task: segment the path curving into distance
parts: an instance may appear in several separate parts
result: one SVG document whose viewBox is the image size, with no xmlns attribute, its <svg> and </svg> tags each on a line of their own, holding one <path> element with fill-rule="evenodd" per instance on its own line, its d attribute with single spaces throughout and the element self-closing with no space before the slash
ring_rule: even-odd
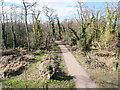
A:
<svg viewBox="0 0 120 90">
<path fill-rule="evenodd" d="M 76 86 L 76 88 L 97 88 L 97 85 L 92 81 L 91 80 L 88 75 L 82 67 L 81 67 L 72 54 L 65 46 L 66 45 L 64 45 L 59 41 L 55 41 L 56 45 L 57 43 L 60 48 L 63 56 L 63 58 L 64 60 L 67 68 L 69 72 L 69 73 L 73 78 L 75 82 Z"/>
</svg>

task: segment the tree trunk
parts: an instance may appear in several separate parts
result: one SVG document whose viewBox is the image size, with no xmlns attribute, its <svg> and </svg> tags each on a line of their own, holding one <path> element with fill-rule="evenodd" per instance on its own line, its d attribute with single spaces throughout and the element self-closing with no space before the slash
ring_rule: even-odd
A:
<svg viewBox="0 0 120 90">
<path fill-rule="evenodd" d="M 54 38 L 56 38 L 55 31 L 54 21 L 52 21 L 52 33 Z"/>
<path fill-rule="evenodd" d="M 14 28 L 13 21 L 12 16 L 13 18 L 12 12 L 11 15 L 11 25 L 12 23 L 11 28 L 13 39 L 13 49 L 17 48 L 16 47 L 16 36 Z"/>
<path fill-rule="evenodd" d="M 28 51 L 30 51 L 30 42 L 28 29 L 27 16 L 27 6 L 25 4 L 24 0 L 23 0 L 23 4 L 25 9 L 25 26 L 26 30 L 27 40 Z"/>
<path fill-rule="evenodd" d="M 58 27 L 59 39 L 62 39 L 61 34 L 61 28 L 59 19 L 57 17 L 57 23 Z"/>
<path fill-rule="evenodd" d="M 6 50 L 7 48 L 7 43 L 5 37 L 5 23 L 3 23 L 2 26 L 2 35 L 3 45 Z"/>
<path fill-rule="evenodd" d="M 5 20 L 4 11 L 3 2 L 2 5 L 2 19 L 3 17 L 2 26 L 2 35 L 3 45 L 5 49 L 7 49 L 7 45 L 5 32 Z"/>
<path fill-rule="evenodd" d="M 26 29 L 27 39 L 28 51 L 30 51 L 30 45 L 29 34 L 28 29 L 27 16 L 27 9 L 25 9 L 25 25 Z"/>
<path fill-rule="evenodd" d="M 16 47 L 16 36 L 13 24 L 12 23 L 12 28 L 13 40 L 13 49 L 17 48 Z"/>
</svg>

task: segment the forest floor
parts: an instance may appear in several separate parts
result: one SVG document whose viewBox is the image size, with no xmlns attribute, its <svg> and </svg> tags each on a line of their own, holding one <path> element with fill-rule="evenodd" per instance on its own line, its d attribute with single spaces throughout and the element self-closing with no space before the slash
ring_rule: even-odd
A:
<svg viewBox="0 0 120 90">
<path fill-rule="evenodd" d="M 66 66 L 68 69 L 69 73 L 73 78 L 76 84 L 76 88 L 97 88 L 96 84 L 93 82 L 91 80 L 88 75 L 84 70 L 78 63 L 74 57 L 71 52 L 69 52 L 67 48 L 66 49 L 65 45 L 63 45 L 60 41 L 56 41 L 56 42 L 60 48 L 62 52 L 63 56 Z"/>
<path fill-rule="evenodd" d="M 116 48 L 111 48 L 111 50 L 92 50 L 86 53 L 82 51 L 77 47 L 79 46 L 71 46 L 67 44 L 65 44 L 66 46 L 72 54 L 73 54 L 77 61 L 88 74 L 92 80 L 92 81 L 96 83 L 99 88 L 118 88 L 119 84 L 118 86 L 118 68 L 117 71 L 113 64 L 115 63 L 113 62 L 118 62 L 117 54 L 116 52 Z"/>
<path fill-rule="evenodd" d="M 59 67 L 58 71 L 54 74 L 52 78 L 48 80 L 49 79 L 43 79 L 38 77 L 40 77 L 39 72 L 39 70 L 37 66 L 38 66 L 40 62 L 42 57 L 47 53 L 48 53 L 48 51 L 44 51 L 44 52 L 40 50 L 37 50 L 33 52 L 37 52 L 35 53 L 37 54 L 31 57 L 34 58 L 34 62 L 31 62 L 26 68 L 26 70 L 22 71 L 23 72 L 19 75 L 12 76 L 10 77 L 6 77 L 2 79 L 3 88 L 27 88 L 25 87 L 30 88 L 47 88 L 45 87 L 50 88 L 73 88 L 74 90 L 75 86 L 74 81 L 70 75 L 68 75 L 68 71 L 67 70 L 64 66 L 64 64 L 63 60 L 59 59 L 61 60 L 57 60 L 59 61 L 59 66 L 57 67 Z M 59 48 L 55 43 L 54 45 L 52 45 L 51 53 L 52 52 L 57 54 L 57 56 L 61 57 L 61 52 Z"/>
<path fill-rule="evenodd" d="M 49 53 L 48 51 L 39 49 L 32 52 L 31 51 L 30 57 L 31 55 L 33 59 L 22 73 L 19 75 L 14 76 L 10 77 L 6 77 L 2 79 L 3 88 L 42 88 L 47 86 L 49 88 L 69 88 L 74 89 L 76 83 L 76 87 L 85 88 L 83 87 L 87 88 L 91 87 L 93 88 L 97 86 L 97 88 L 118 88 L 118 71 L 113 70 L 116 69 L 112 66 L 113 62 L 116 62 L 117 60 L 116 56 L 117 56 L 114 50 L 110 51 L 103 50 L 101 51 L 97 50 L 93 50 L 89 52 L 85 55 L 85 53 L 79 49 L 78 48 L 77 46 L 70 46 L 66 44 L 65 47 L 61 44 L 59 42 L 59 46 L 63 49 L 61 51 L 57 44 L 53 44 L 52 46 L 51 53 L 55 53 L 62 59 L 59 61 L 59 71 L 50 79 L 44 79 L 39 78 L 39 71 L 37 66 L 38 66 L 41 60 L 44 55 Z M 17 55 L 3 55 L 4 59 L 10 58 L 13 57 L 15 58 L 22 57 L 18 55 L 18 57 L 16 57 Z M 19 53 L 25 54 L 26 50 L 27 49 L 18 50 L 21 52 Z M 13 61 L 17 66 L 17 62 L 14 62 L 15 60 L 13 59 L 9 62 L 7 63 L 13 63 Z M 17 50 L 16 52 L 12 54 L 17 54 L 18 52 Z M 79 75 L 83 75 L 82 78 L 80 77 L 79 76 Z M 21 59 L 16 59 L 16 60 L 20 60 Z M 20 61 L 19 64 L 22 64 Z M 23 63 L 26 64 L 26 62 Z M 35 52 L 36 54 L 33 53 Z M 63 58 L 61 57 L 64 56 Z M 89 83 L 87 82 L 90 81 Z M 89 85 L 84 85 L 87 84 Z M 69 48 L 69 52 L 68 50 Z M 69 55 L 70 53 L 70 57 Z M 84 75 L 84 79 L 83 77 Z"/>
</svg>

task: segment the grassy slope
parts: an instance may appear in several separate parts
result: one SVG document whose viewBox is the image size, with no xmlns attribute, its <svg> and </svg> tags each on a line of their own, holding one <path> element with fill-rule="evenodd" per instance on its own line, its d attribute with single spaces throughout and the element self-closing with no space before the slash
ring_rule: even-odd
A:
<svg viewBox="0 0 120 90">
<path fill-rule="evenodd" d="M 37 71 L 36 67 L 38 63 L 41 59 L 41 57 L 45 54 L 41 53 L 40 54 L 33 57 L 35 60 L 35 62 L 33 63 L 31 63 L 30 67 L 26 70 L 20 75 L 14 77 L 8 78 L 6 78 L 2 80 L 3 84 L 3 87 L 7 87 L 20 88 L 26 88 L 24 87 L 33 88 L 42 88 L 43 86 L 46 87 L 46 84 L 48 87 L 49 88 L 75 88 L 75 86 L 74 82 L 71 77 L 72 76 L 68 76 L 67 73 L 67 71 L 65 67 L 62 64 L 60 60 L 60 64 L 59 68 L 61 72 L 57 72 L 55 76 L 54 75 L 53 79 L 49 80 L 43 80 L 39 78 L 38 69 Z M 59 54 L 60 55 L 61 55 L 60 53 L 60 49 L 56 46 L 58 45 L 54 45 L 53 48 L 52 52 L 55 52 Z M 48 85 L 47 85 L 46 83 L 48 83 Z"/>
</svg>

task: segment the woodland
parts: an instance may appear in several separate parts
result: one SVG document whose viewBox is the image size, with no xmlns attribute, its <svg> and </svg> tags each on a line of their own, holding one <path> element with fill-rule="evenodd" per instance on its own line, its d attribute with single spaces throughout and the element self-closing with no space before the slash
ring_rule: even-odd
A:
<svg viewBox="0 0 120 90">
<path fill-rule="evenodd" d="M 32 3 L 27 2 L 24 0 L 22 2 L 22 7 L 11 5 L 9 11 L 4 4 L 4 2 L 0 1 L 1 10 L 0 13 L 0 28 L 1 26 L 0 33 L 0 46 L 1 50 L 0 51 L 1 55 L 0 62 L 0 74 L 2 78 L 1 82 L 3 88 L 44 88 L 42 89 L 51 88 L 68 88 L 75 89 L 75 84 L 72 78 L 68 73 L 65 63 L 63 60 L 61 51 L 55 41 L 61 41 L 69 50 L 73 54 L 77 61 L 85 70 L 89 75 L 92 80 L 101 88 L 117 88 L 119 83 L 118 84 L 119 61 L 119 52 L 120 42 L 119 44 L 120 35 L 118 22 L 119 18 L 118 9 L 117 5 L 113 3 L 106 3 L 104 10 L 93 8 L 89 8 L 85 3 L 81 2 L 77 2 L 77 11 L 76 9 L 77 14 L 75 18 L 67 18 L 61 21 L 59 15 L 57 14 L 55 9 L 50 8 L 46 6 L 42 7 L 42 9 L 35 9 L 40 5 L 36 2 Z M 47 20 L 45 21 L 41 20 L 41 13 L 45 13 L 44 14 Z"/>
</svg>

